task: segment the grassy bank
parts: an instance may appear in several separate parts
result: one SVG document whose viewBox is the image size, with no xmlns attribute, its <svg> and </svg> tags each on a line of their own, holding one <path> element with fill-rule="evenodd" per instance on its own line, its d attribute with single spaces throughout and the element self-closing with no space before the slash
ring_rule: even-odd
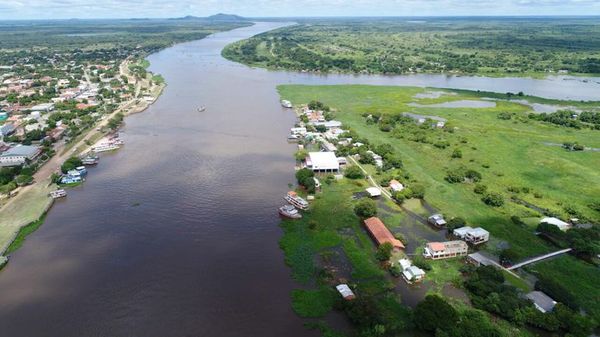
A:
<svg viewBox="0 0 600 337">
<path fill-rule="evenodd" d="M 535 227 L 542 215 L 541 211 L 509 201 L 514 197 L 549 211 L 565 219 L 576 215 L 596 222 L 600 221 L 600 213 L 589 205 L 600 196 L 600 173 L 597 169 L 600 158 L 600 153 L 591 151 L 571 152 L 550 143 L 577 142 L 590 147 L 600 147 L 600 134 L 597 130 L 569 128 L 528 119 L 529 107 L 515 102 L 498 101 L 496 107 L 480 108 L 415 107 L 408 104 L 414 101 L 425 105 L 451 101 L 468 100 L 480 101 L 484 95 L 474 92 L 444 90 L 448 93 L 438 98 L 415 99 L 416 94 L 440 90 L 407 87 L 354 86 L 308 86 L 288 85 L 278 87 L 282 97 L 298 105 L 316 99 L 335 109 L 334 117 L 375 145 L 390 144 L 401 157 L 409 177 L 405 182 L 409 185 L 418 183 L 426 187 L 425 198 L 430 205 L 450 218 L 457 216 L 465 218 L 469 225 L 485 227 L 494 236 L 484 249 L 496 254 L 504 247 L 509 247 L 522 259 L 556 249 L 534 235 Z M 549 274 L 577 280 L 561 283 L 581 302 L 583 307 L 594 314 L 597 301 L 591 301 L 586 291 L 594 287 L 593 277 L 577 277 L 581 274 L 600 277 L 600 273 L 580 260 L 569 259 L 569 263 L 548 262 L 554 270 Z M 418 126 L 414 124 L 398 125 L 389 132 L 382 131 L 377 123 L 367 123 L 364 115 L 396 115 L 405 112 L 437 116 L 447 119 L 445 130 Z M 448 173 L 460 169 L 472 169 L 482 174 L 480 184 L 487 186 L 487 191 L 500 194 L 505 202 L 501 207 L 492 207 L 482 203 L 482 195 L 474 192 L 475 183 L 451 183 L 445 180 Z M 553 104 L 570 105 L 577 104 L 583 108 L 594 108 L 593 103 L 561 102 L 552 101 Z M 401 224 L 402 216 L 395 216 L 385 222 L 392 228 Z M 507 120 L 497 117 L 502 113 L 508 114 L 512 117 Z M 511 280 L 517 287 L 526 288 L 526 284 Z M 514 215 L 527 221 L 521 222 L 510 220 Z M 462 156 L 453 158 L 452 154 L 458 149 Z M 418 207 L 414 207 L 417 214 L 422 212 Z M 376 180 L 383 176 L 374 174 Z"/>
<path fill-rule="evenodd" d="M 43 223 L 45 219 L 45 214 L 38 219 L 21 228 L 15 238 L 8 247 L 5 252 L 5 254 L 10 254 L 20 248 L 23 244 L 27 236 L 36 231 Z"/>
<path fill-rule="evenodd" d="M 53 200 L 48 196 L 49 192 L 56 188 L 52 185 L 48 186 L 48 181 L 35 183 L 37 184 L 30 186 L 25 190 L 21 192 L 7 203 L 2 209 L 0 213 L 0 253 L 12 246 L 11 242 L 17 237 L 22 228 L 39 220 L 50 206 Z"/>
</svg>

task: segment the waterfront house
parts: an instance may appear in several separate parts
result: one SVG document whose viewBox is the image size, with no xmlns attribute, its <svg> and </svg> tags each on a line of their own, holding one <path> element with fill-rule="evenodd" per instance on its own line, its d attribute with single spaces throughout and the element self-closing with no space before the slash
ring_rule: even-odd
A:
<svg viewBox="0 0 600 337">
<path fill-rule="evenodd" d="M 468 252 L 468 245 L 464 241 L 456 240 L 457 241 L 439 242 L 431 242 L 427 244 L 424 250 L 423 257 L 435 260 L 440 259 L 451 258 L 461 256 L 466 256 Z"/>
<path fill-rule="evenodd" d="M 0 155 L 0 166 L 17 166 L 25 164 L 27 161 L 31 161 L 38 157 L 41 153 L 41 149 L 37 146 L 19 145 L 6 151 Z"/>
<path fill-rule="evenodd" d="M 442 214 L 435 214 L 429 217 L 428 218 L 428 222 L 433 225 L 437 227 L 442 227 L 446 225 L 446 222 Z"/>
<path fill-rule="evenodd" d="M 332 129 L 341 128 L 342 126 L 342 122 L 333 120 L 329 121 L 321 121 L 320 122 L 321 118 L 318 118 L 318 121 L 311 123 L 315 126 L 324 126 L 327 130 Z"/>
<path fill-rule="evenodd" d="M 390 189 L 394 192 L 399 192 L 403 190 L 404 188 L 403 184 L 394 179 L 390 181 L 389 185 Z"/>
<path fill-rule="evenodd" d="M 290 131 L 292 135 L 299 135 L 303 136 L 307 133 L 307 129 L 304 127 L 293 127 L 295 128 L 291 128 Z"/>
<path fill-rule="evenodd" d="M 526 298 L 532 301 L 536 309 L 543 313 L 551 312 L 557 303 L 557 302 L 544 293 L 540 291 L 533 291 L 525 295 Z"/>
<path fill-rule="evenodd" d="M 378 246 L 384 243 L 391 243 L 394 249 L 403 249 L 405 248 L 402 242 L 395 238 L 380 219 L 376 217 L 372 217 L 364 220 L 364 224 L 367 230 L 371 236 L 376 242 Z"/>
<path fill-rule="evenodd" d="M 473 230 L 474 229 L 468 226 L 464 226 L 464 227 L 457 228 L 453 230 L 453 235 L 461 239 L 465 239 L 466 236 L 469 231 Z"/>
<path fill-rule="evenodd" d="M 410 267 L 412 264 L 410 260 L 405 258 L 403 259 L 398 260 L 399 266 L 400 264 L 400 269 L 403 271 Z"/>
<path fill-rule="evenodd" d="M 470 243 L 474 245 L 476 245 L 484 243 L 488 241 L 489 241 L 489 232 L 481 227 L 476 227 L 478 228 L 474 228 L 466 233 L 465 240 Z"/>
<path fill-rule="evenodd" d="M 555 226 L 559 228 L 561 231 L 565 231 L 571 228 L 570 224 L 559 219 L 554 217 L 545 217 L 539 222 L 542 223 L 547 223 Z"/>
<path fill-rule="evenodd" d="M 336 156 L 334 152 L 310 152 L 308 156 L 305 160 L 306 166 L 309 169 L 315 172 L 338 172 L 340 165 Z"/>
<path fill-rule="evenodd" d="M 356 298 L 356 296 L 355 295 L 347 284 L 340 284 L 336 286 L 337 291 L 340 293 L 345 300 L 352 300 Z"/>
<path fill-rule="evenodd" d="M 415 282 L 419 282 L 423 280 L 425 276 L 425 272 L 421 269 L 413 265 L 411 265 L 411 266 L 405 269 L 402 273 L 402 275 L 405 281 L 410 284 Z"/>
</svg>

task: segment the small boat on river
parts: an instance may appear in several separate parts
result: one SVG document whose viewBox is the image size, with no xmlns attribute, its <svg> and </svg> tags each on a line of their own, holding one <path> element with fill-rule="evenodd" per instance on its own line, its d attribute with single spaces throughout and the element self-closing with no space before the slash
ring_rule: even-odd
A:
<svg viewBox="0 0 600 337">
<path fill-rule="evenodd" d="M 200 112 L 204 112 L 206 109 L 206 107 L 205 106 L 201 106 L 197 109 L 199 113 Z"/>
<path fill-rule="evenodd" d="M 293 219 L 299 219 L 303 217 L 300 213 L 294 206 L 290 205 L 284 205 L 278 209 L 280 215 Z"/>
<path fill-rule="evenodd" d="M 300 210 L 307 210 L 309 206 L 308 202 L 299 196 L 298 196 L 296 192 L 292 191 L 289 191 L 284 198 L 288 203 L 297 208 Z"/>
<path fill-rule="evenodd" d="M 281 104 L 284 108 L 292 108 L 293 106 L 291 102 L 287 100 L 283 100 L 282 99 Z"/>
<path fill-rule="evenodd" d="M 82 159 L 82 164 L 88 166 L 90 166 L 98 164 L 99 160 L 100 159 L 96 156 L 88 156 Z"/>
<path fill-rule="evenodd" d="M 67 195 L 66 191 L 64 189 L 60 189 L 58 190 L 52 191 L 50 192 L 50 196 L 54 199 L 63 198 L 61 197 L 66 197 Z"/>
</svg>

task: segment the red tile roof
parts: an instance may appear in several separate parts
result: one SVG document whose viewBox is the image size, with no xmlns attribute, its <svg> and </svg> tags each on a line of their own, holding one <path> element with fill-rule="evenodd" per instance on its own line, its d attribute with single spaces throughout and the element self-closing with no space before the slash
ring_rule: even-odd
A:
<svg viewBox="0 0 600 337">
<path fill-rule="evenodd" d="M 372 217 L 363 221 L 367 229 L 378 244 L 379 245 L 387 242 L 391 243 L 394 248 L 398 248 L 403 249 L 405 248 L 401 241 L 395 238 L 380 219 L 376 217 Z"/>
</svg>

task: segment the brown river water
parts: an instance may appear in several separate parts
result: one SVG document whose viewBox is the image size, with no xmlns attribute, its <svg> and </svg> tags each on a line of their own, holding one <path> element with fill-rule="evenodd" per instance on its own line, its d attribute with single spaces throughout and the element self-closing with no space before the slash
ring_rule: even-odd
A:
<svg viewBox="0 0 600 337">
<path fill-rule="evenodd" d="M 290 292 L 295 286 L 278 245 L 281 234 L 276 210 L 294 177 L 294 145 L 286 143 L 286 136 L 295 119 L 292 113 L 281 108 L 275 85 L 287 83 L 327 84 L 353 83 L 428 86 L 520 92 L 553 98 L 598 99 L 600 87 L 596 82 L 554 77 L 546 80 L 455 77 L 441 75 L 387 76 L 318 75 L 253 69 L 223 59 L 219 52 L 227 44 L 282 25 L 278 23 L 258 23 L 254 26 L 216 34 L 205 39 L 177 45 L 150 56 L 151 70 L 164 76 L 168 84 L 162 96 L 146 112 L 128 117 L 121 134 L 127 145 L 117 152 L 102 155 L 100 165 L 91 169 L 85 184 L 70 191 L 68 198 L 57 202 L 48 215 L 45 224 L 27 239 L 23 247 L 12 255 L 10 263 L 0 274 L 0 337 L 75 336 L 161 336 L 317 336 L 316 332 L 307 330 L 291 308 Z M 201 104 L 208 108 L 203 112 L 196 111 Z"/>
</svg>

